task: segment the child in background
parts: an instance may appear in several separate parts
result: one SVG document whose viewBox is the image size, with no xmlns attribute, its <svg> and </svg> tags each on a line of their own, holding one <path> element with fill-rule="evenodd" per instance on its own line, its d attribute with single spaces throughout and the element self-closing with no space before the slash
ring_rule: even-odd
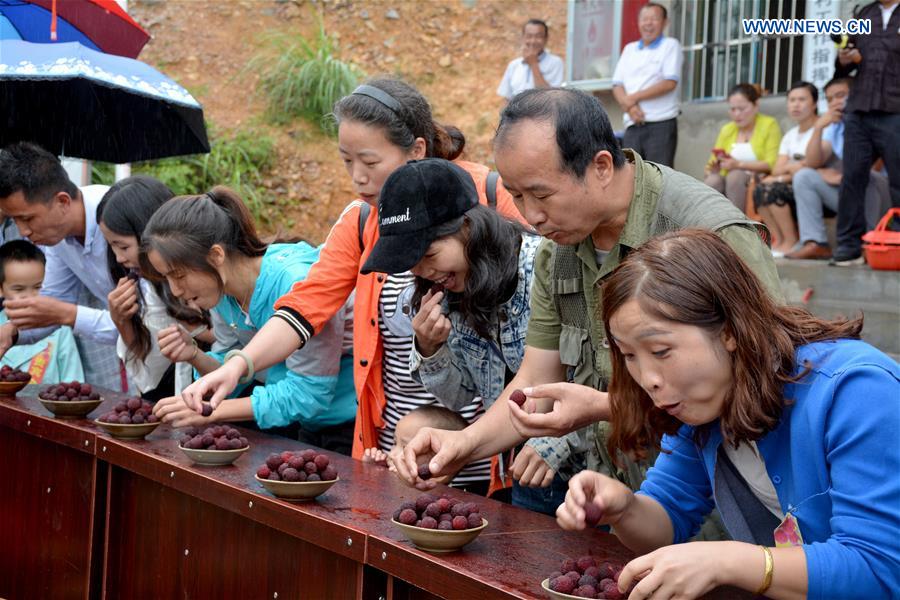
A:
<svg viewBox="0 0 900 600">
<path fill-rule="evenodd" d="M 7 365 L 30 373 L 32 377 L 31 383 L 55 384 L 64 381 L 82 381 L 84 377 L 82 365 L 71 328 L 63 326 L 57 329 L 50 335 L 32 344 L 16 345 L 10 348 L 0 361 L 0 365 Z M 46 259 L 44 253 L 35 245 L 25 240 L 14 240 L 0 246 L 0 289 L 3 299 L 19 299 L 38 295 L 43 283 Z M 4 310 L 0 310 L 0 326 L 9 320 Z"/>
</svg>

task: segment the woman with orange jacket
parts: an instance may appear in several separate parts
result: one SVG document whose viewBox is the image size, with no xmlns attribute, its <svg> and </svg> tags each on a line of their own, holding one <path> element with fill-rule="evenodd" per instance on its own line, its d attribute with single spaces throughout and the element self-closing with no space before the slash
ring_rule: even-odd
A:
<svg viewBox="0 0 900 600">
<path fill-rule="evenodd" d="M 242 351 L 233 355 L 218 369 L 206 375 L 184 390 L 182 397 L 189 406 L 199 411 L 202 399 L 212 394 L 210 401 L 214 407 L 243 380 L 260 370 L 279 362 L 309 340 L 345 302 L 354 290 L 354 377 L 359 402 L 354 437 L 353 457 L 361 458 L 365 448 L 381 446 L 378 434 L 386 428 L 386 387 L 391 388 L 391 379 L 385 377 L 386 364 L 396 360 L 384 352 L 383 328 L 395 315 L 385 313 L 382 294 L 389 276 L 377 273 L 359 274 L 378 237 L 377 201 L 383 183 L 392 172 L 410 160 L 434 157 L 452 160 L 474 177 L 481 204 L 488 204 L 487 186 L 489 169 L 483 165 L 459 160 L 466 140 L 458 129 L 434 122 L 428 101 L 410 85 L 396 79 L 377 79 L 368 82 L 336 103 L 334 113 L 339 125 L 339 151 L 360 199 L 346 207 L 326 239 L 319 260 L 311 269 L 308 276 L 277 302 L 275 314 Z M 501 214 L 522 220 L 510 196 L 499 181 L 492 181 L 496 195 L 496 208 Z"/>
</svg>

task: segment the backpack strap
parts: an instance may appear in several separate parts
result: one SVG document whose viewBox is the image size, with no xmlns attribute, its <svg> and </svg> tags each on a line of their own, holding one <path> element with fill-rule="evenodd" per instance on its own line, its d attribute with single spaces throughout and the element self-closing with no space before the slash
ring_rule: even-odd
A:
<svg viewBox="0 0 900 600">
<path fill-rule="evenodd" d="M 360 207 L 358 226 L 358 236 L 360 252 L 364 252 L 364 244 L 363 237 L 365 226 L 371 210 L 371 205 L 364 201 Z"/>
<path fill-rule="evenodd" d="M 487 174 L 485 190 L 488 206 L 495 209 L 497 204 L 497 189 L 499 178 L 499 172 L 492 170 Z"/>
</svg>

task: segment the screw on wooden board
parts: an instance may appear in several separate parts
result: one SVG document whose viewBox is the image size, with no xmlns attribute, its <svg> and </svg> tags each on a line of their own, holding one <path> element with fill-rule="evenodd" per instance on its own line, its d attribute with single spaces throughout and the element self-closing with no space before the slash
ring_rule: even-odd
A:
<svg viewBox="0 0 900 600">
<path fill-rule="evenodd" d="M 382 560 L 386 560 L 387 556 L 387 553 L 383 551 L 381 554 L 381 558 Z"/>
<path fill-rule="evenodd" d="M 348 547 L 352 546 L 353 542 L 352 538 L 347 537 L 346 544 Z"/>
</svg>

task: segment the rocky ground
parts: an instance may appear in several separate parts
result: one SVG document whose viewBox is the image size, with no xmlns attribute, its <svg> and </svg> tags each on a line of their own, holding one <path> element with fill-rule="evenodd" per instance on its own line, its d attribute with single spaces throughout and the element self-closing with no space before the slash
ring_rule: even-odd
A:
<svg viewBox="0 0 900 600">
<path fill-rule="evenodd" d="M 265 185 L 280 202 L 279 222 L 296 235 L 322 242 L 336 216 L 353 196 L 351 184 L 338 159 L 335 141 L 304 120 L 276 127 L 265 120 L 265 99 L 255 90 L 259 74 L 247 65 L 258 55 L 273 52 L 271 34 L 284 33 L 312 38 L 317 28 L 316 14 L 322 17 L 326 31 L 337 39 L 340 58 L 354 62 L 368 75 L 392 74 L 412 81 L 431 101 L 437 120 L 458 125 L 467 136 L 467 158 L 488 163 L 490 159 L 490 142 L 502 100 L 494 93 L 507 63 L 517 52 L 520 27 L 530 17 L 545 18 L 551 29 L 549 48 L 561 56 L 565 49 L 566 2 L 559 0 L 547 2 L 502 0 L 400 0 L 353 2 L 345 0 L 132 0 L 128 10 L 153 36 L 139 58 L 154 65 L 186 87 L 202 102 L 207 117 L 220 131 L 254 126 L 270 133 L 276 139 L 276 166 L 266 176 Z"/>
</svg>

